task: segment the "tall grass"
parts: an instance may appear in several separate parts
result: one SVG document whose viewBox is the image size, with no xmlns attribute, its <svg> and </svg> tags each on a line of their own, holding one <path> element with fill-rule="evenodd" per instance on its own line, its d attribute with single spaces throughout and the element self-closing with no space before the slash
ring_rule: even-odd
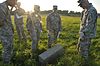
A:
<svg viewBox="0 0 100 66">
<path fill-rule="evenodd" d="M 57 40 L 58 44 L 60 44 L 64 47 L 64 51 L 65 51 L 63 56 L 59 57 L 55 63 L 54 64 L 50 64 L 47 66 L 80 66 L 78 65 L 82 62 L 80 56 L 77 51 L 76 46 L 78 42 L 79 34 L 78 35 L 80 24 L 80 17 L 73 17 L 65 16 L 61 16 L 62 20 L 62 29 L 59 39 Z M 14 39 L 14 48 L 13 59 L 11 60 L 12 62 L 12 66 L 16 65 L 23 66 L 33 66 L 31 65 L 35 66 L 35 62 L 36 63 L 34 59 L 31 59 L 32 52 L 31 51 L 31 42 L 32 42 L 28 33 L 26 29 L 26 26 L 25 27 L 25 32 L 27 36 L 27 44 L 28 45 L 24 44 L 24 40 L 21 44 L 19 44 L 18 37 L 16 30 L 15 28 Z M 97 36 L 96 38 L 92 40 L 91 49 L 90 47 L 91 52 L 90 50 L 91 55 L 90 58 L 91 58 L 90 62 L 91 66 L 100 66 L 100 43 L 99 45 L 100 41 L 100 17 L 97 22 Z M 43 29 L 43 33 L 42 31 L 41 36 L 38 48 L 39 53 L 37 54 L 39 54 L 45 51 L 46 49 L 47 51 L 47 38 L 48 40 L 47 36 L 46 23 L 46 16 L 42 16 Z M 2 55 L 1 57 L 3 47 L 2 46 L 0 42 L 0 66 L 2 66 Z M 26 21 L 26 16 L 24 16 L 24 25 L 26 25 Z M 12 16 L 13 23 L 14 25 L 14 21 Z M 27 48 L 24 47 L 27 46 Z M 19 46 L 20 45 L 20 48 Z"/>
</svg>

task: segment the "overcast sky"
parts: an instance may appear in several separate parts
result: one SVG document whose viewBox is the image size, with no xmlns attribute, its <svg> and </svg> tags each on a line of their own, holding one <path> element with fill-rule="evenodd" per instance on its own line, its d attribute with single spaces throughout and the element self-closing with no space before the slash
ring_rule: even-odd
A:
<svg viewBox="0 0 100 66">
<path fill-rule="evenodd" d="M 81 13 L 82 9 L 82 8 L 79 7 L 77 1 L 79 0 L 19 0 L 22 4 L 22 8 L 23 8 L 27 11 L 33 10 L 32 9 L 34 4 L 35 5 L 40 5 L 42 11 L 43 10 L 51 10 L 53 5 L 58 5 L 58 9 L 61 10 L 67 10 L 72 11 L 70 10 L 74 11 L 78 11 L 76 12 L 80 11 Z M 96 8 L 99 13 L 100 13 L 100 0 L 89 0 L 89 2 L 91 2 L 95 8 Z M 0 0 L 0 3 L 4 1 L 6 0 Z"/>
</svg>

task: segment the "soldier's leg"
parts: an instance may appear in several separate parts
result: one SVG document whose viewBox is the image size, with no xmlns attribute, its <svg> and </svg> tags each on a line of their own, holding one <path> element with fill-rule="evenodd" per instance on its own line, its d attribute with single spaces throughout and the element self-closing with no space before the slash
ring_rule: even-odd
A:
<svg viewBox="0 0 100 66">
<path fill-rule="evenodd" d="M 54 41 L 55 45 L 57 42 L 57 36 L 58 38 L 59 31 L 54 31 Z"/>
<path fill-rule="evenodd" d="M 41 31 L 37 30 L 37 41 L 38 43 L 40 39 L 40 35 Z"/>
<path fill-rule="evenodd" d="M 18 30 L 19 28 L 19 36 L 21 37 L 19 37 L 21 40 L 21 42 L 23 37 L 22 33 L 22 29 L 20 24 Z"/>
<path fill-rule="evenodd" d="M 32 43 L 32 60 L 33 58 L 36 62 L 38 56 L 38 52 L 37 49 L 38 51 L 37 47 L 38 43 L 37 40 L 37 36 L 36 31 L 34 31 L 31 33 Z"/>
<path fill-rule="evenodd" d="M 33 51 L 37 50 L 37 46 L 38 42 L 37 41 L 37 36 L 36 31 L 34 31 L 31 33 L 32 43 L 32 49 Z"/>
<path fill-rule="evenodd" d="M 25 32 L 24 31 L 23 29 L 22 34 L 23 40 L 26 42 L 27 41 Z"/>
<path fill-rule="evenodd" d="M 22 24 L 21 29 L 21 31 L 23 39 L 26 41 L 26 35 L 24 31 L 24 26 Z"/>
<path fill-rule="evenodd" d="M 37 40 L 36 45 L 36 49 L 34 53 L 33 52 L 33 56 L 36 62 L 36 66 L 40 65 L 39 64 L 38 61 L 39 63 L 38 53 L 39 55 L 38 51 L 39 53 L 38 49 L 38 45 L 40 38 L 40 31 L 38 30 L 36 30 L 36 42 Z"/>
<path fill-rule="evenodd" d="M 16 26 L 16 30 L 18 35 L 19 41 L 20 43 L 21 41 L 21 34 L 19 26 Z"/>
<path fill-rule="evenodd" d="M 91 39 L 87 39 L 83 38 L 85 39 L 80 39 L 79 50 L 80 55 L 81 55 L 84 60 L 84 63 L 87 64 L 89 59 L 89 48 L 91 43 Z"/>
<path fill-rule="evenodd" d="M 54 32 L 50 32 L 49 30 L 48 37 L 48 48 L 51 48 L 52 43 L 53 45 L 54 39 Z"/>
<path fill-rule="evenodd" d="M 24 28 L 25 27 L 21 26 L 21 31 L 22 39 L 21 37 L 22 41 L 21 42 L 23 43 L 23 47 L 26 48 L 27 48 L 27 40 L 26 35 L 24 31 Z"/>
<path fill-rule="evenodd" d="M 13 47 L 12 49 L 13 41 L 13 36 L 9 36 L 2 39 L 2 41 L 3 45 L 2 43 L 3 47 L 3 60 L 4 64 L 6 64 L 10 63 L 11 57 L 12 57 L 12 53 Z"/>
</svg>

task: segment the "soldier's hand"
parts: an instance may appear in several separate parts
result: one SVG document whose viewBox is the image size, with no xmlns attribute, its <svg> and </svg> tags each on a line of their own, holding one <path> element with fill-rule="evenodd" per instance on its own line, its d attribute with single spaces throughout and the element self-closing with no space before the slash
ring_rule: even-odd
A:
<svg viewBox="0 0 100 66">
<path fill-rule="evenodd" d="M 84 33 L 82 32 L 80 32 L 80 38 L 83 39 L 84 37 Z"/>
<path fill-rule="evenodd" d="M 42 33 L 42 29 L 40 32 Z"/>
</svg>

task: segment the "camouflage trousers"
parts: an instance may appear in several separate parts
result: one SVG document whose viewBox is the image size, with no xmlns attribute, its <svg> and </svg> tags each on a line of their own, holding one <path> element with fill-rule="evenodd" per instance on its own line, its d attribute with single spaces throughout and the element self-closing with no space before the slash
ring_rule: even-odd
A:
<svg viewBox="0 0 100 66">
<path fill-rule="evenodd" d="M 51 31 L 49 31 L 48 36 L 48 47 L 52 47 L 50 46 L 54 43 L 56 43 L 59 32 L 60 31 L 53 30 Z"/>
<path fill-rule="evenodd" d="M 5 36 L 1 35 L 3 36 L 0 36 L 1 41 L 3 46 L 3 53 L 2 58 L 3 56 L 3 61 L 6 65 L 6 63 L 10 63 L 11 57 L 12 57 L 13 45 L 13 35 Z"/>
<path fill-rule="evenodd" d="M 32 51 L 38 50 L 37 49 L 38 43 L 40 39 L 40 34 L 41 32 L 40 31 L 35 29 L 36 30 L 33 30 L 29 31 L 32 41 Z"/>
<path fill-rule="evenodd" d="M 91 39 L 90 38 L 86 38 L 82 39 L 79 38 L 79 39 L 78 43 L 79 41 L 78 46 L 78 50 L 80 54 L 84 59 L 84 60 L 88 60 L 89 56 L 89 50 L 91 43 Z"/>
<path fill-rule="evenodd" d="M 24 30 L 24 26 L 22 25 L 17 25 L 16 23 L 16 29 L 18 34 L 19 40 L 20 42 L 23 38 L 24 40 L 25 42 L 26 40 L 26 36 Z"/>
</svg>

